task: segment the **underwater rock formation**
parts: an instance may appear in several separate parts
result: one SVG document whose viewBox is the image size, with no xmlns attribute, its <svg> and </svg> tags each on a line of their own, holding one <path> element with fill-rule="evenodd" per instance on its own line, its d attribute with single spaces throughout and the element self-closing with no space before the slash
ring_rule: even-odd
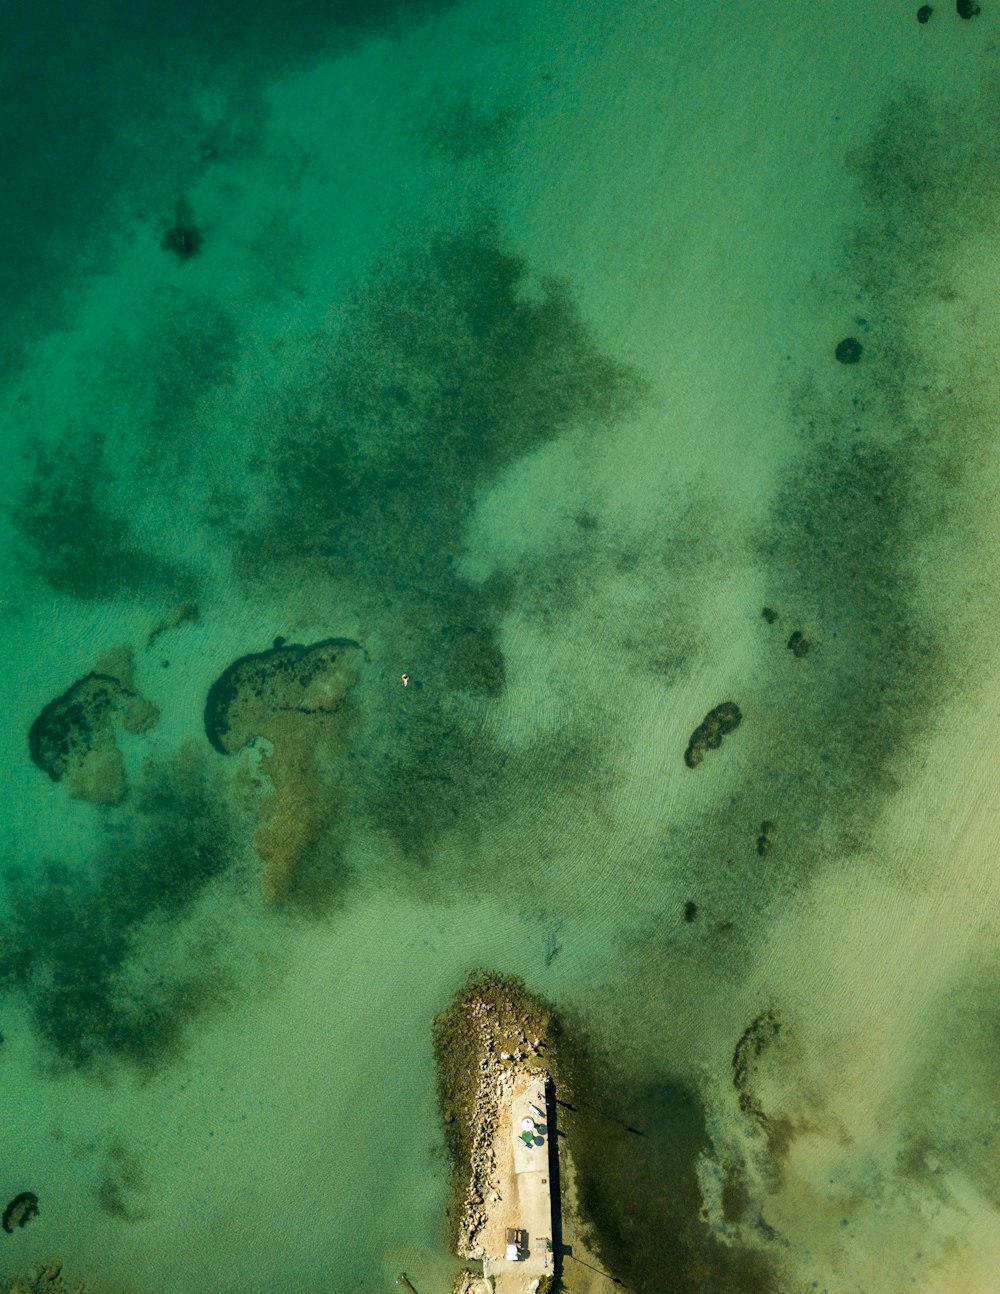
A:
<svg viewBox="0 0 1000 1294">
<path fill-rule="evenodd" d="M 740 1110 L 756 1119 L 763 1125 L 767 1125 L 767 1118 L 751 1088 L 752 1074 L 755 1062 L 766 1048 L 781 1031 L 781 1023 L 773 1011 L 768 1010 L 756 1017 L 744 1031 L 737 1043 L 731 1062 L 733 1086 L 736 1091 Z"/>
<path fill-rule="evenodd" d="M 17 1195 L 9 1202 L 4 1210 L 2 1220 L 3 1229 L 11 1234 L 15 1228 L 23 1228 L 27 1222 L 38 1215 L 38 1197 L 33 1192 L 27 1191 Z"/>
<path fill-rule="evenodd" d="M 302 865 L 330 814 L 338 791 L 324 769 L 346 754 L 349 712 L 346 699 L 366 655 L 358 643 L 346 638 L 330 638 L 308 646 L 289 644 L 279 637 L 271 649 L 236 659 L 211 686 L 205 706 L 205 728 L 210 742 L 221 754 L 234 754 L 259 737 L 271 744 L 265 770 L 272 793 L 261 802 L 261 822 L 253 841 L 264 863 L 260 887 L 269 903 L 289 894 L 301 872 Z"/>
<path fill-rule="evenodd" d="M 65 692 L 47 704 L 32 724 L 28 737 L 32 761 L 55 781 L 67 778 L 72 797 L 103 805 L 120 804 L 127 790 L 121 753 L 114 734 L 117 721 L 130 733 L 144 733 L 158 720 L 158 709 L 134 690 L 131 650 L 119 647 L 96 662 L 95 669 L 72 684 Z"/>
<path fill-rule="evenodd" d="M 862 345 L 855 337 L 846 337 L 839 342 L 835 350 L 835 358 L 842 364 L 853 364 L 858 363 L 862 355 Z"/>
<path fill-rule="evenodd" d="M 723 736 L 735 730 L 742 721 L 742 714 L 735 702 L 727 701 L 713 708 L 693 733 L 684 754 L 684 760 L 688 767 L 693 768 L 700 764 L 706 750 L 719 748 Z"/>
<path fill-rule="evenodd" d="M 211 745 L 222 754 L 232 754 L 246 746 L 257 736 L 266 735 L 275 717 L 283 713 L 315 714 L 335 712 L 341 705 L 346 692 L 353 682 L 363 653 L 359 643 L 345 638 L 331 638 L 306 646 L 286 643 L 278 638 L 273 647 L 263 652 L 244 656 L 233 662 L 209 689 L 204 715 L 205 729 Z"/>
</svg>

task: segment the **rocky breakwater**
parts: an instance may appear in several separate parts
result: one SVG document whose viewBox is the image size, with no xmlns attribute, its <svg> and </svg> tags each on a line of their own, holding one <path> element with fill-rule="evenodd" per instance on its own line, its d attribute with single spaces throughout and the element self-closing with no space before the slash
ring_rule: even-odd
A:
<svg viewBox="0 0 1000 1294">
<path fill-rule="evenodd" d="M 491 1207 L 498 1204 L 496 1151 L 497 1131 L 502 1112 L 510 1102 L 517 1079 L 527 1071 L 543 1078 L 555 1075 L 554 1027 L 550 1011 L 530 995 L 519 979 L 490 974 L 474 975 L 434 1022 L 434 1042 L 438 1073 L 438 1088 L 452 1168 L 452 1197 L 448 1212 L 452 1244 L 460 1257 L 484 1259 L 483 1234 L 489 1221 Z"/>
</svg>

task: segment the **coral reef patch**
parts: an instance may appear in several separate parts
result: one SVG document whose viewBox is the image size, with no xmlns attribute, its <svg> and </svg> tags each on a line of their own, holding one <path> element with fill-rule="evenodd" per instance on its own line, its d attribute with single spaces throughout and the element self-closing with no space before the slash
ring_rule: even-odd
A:
<svg viewBox="0 0 1000 1294">
<path fill-rule="evenodd" d="M 120 647 L 102 657 L 91 672 L 74 682 L 66 691 L 45 706 L 32 725 L 27 738 L 32 761 L 56 782 L 66 778 L 72 796 L 97 805 L 119 804 L 127 792 L 123 759 L 114 734 L 117 723 L 134 735 L 148 730 L 158 719 L 158 709 L 134 689 L 132 653 L 127 647 Z"/>
<path fill-rule="evenodd" d="M 743 716 L 737 703 L 727 701 L 713 708 L 692 734 L 684 754 L 684 761 L 689 768 L 694 768 L 702 762 L 706 750 L 719 748 L 723 737 L 733 731 L 741 724 Z"/>
</svg>

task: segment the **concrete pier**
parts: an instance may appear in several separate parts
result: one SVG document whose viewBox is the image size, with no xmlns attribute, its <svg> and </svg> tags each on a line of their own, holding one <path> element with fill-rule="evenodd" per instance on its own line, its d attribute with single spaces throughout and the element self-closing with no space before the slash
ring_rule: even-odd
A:
<svg viewBox="0 0 1000 1294">
<path fill-rule="evenodd" d="M 546 1073 L 534 1069 L 516 1074 L 510 1100 L 501 1108 L 496 1140 L 496 1171 L 492 1197 L 488 1202 L 489 1221 L 480 1238 L 485 1252 L 483 1267 L 485 1277 L 492 1279 L 495 1294 L 531 1294 L 543 1275 L 554 1275 L 554 1209 L 559 1205 L 553 1194 L 550 1167 L 548 1081 Z"/>
</svg>

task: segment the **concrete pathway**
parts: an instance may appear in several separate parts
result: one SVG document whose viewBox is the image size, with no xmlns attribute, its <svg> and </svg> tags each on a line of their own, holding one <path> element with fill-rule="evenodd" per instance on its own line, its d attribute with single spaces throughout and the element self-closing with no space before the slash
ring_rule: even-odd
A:
<svg viewBox="0 0 1000 1294">
<path fill-rule="evenodd" d="M 493 1231 L 491 1250 L 484 1262 L 484 1275 L 493 1278 L 496 1294 L 527 1294 L 536 1287 L 539 1277 L 553 1271 L 552 1234 L 552 1203 L 550 1182 L 548 1122 L 544 1075 L 525 1073 L 516 1078 L 511 1104 L 497 1135 L 497 1177 L 514 1194 L 501 1203 L 505 1229 Z M 520 1232 L 523 1242 L 518 1260 L 506 1258 L 506 1231 L 508 1227 Z M 525 1142 L 521 1135 L 527 1119 L 532 1121 L 530 1144 Z"/>
</svg>

